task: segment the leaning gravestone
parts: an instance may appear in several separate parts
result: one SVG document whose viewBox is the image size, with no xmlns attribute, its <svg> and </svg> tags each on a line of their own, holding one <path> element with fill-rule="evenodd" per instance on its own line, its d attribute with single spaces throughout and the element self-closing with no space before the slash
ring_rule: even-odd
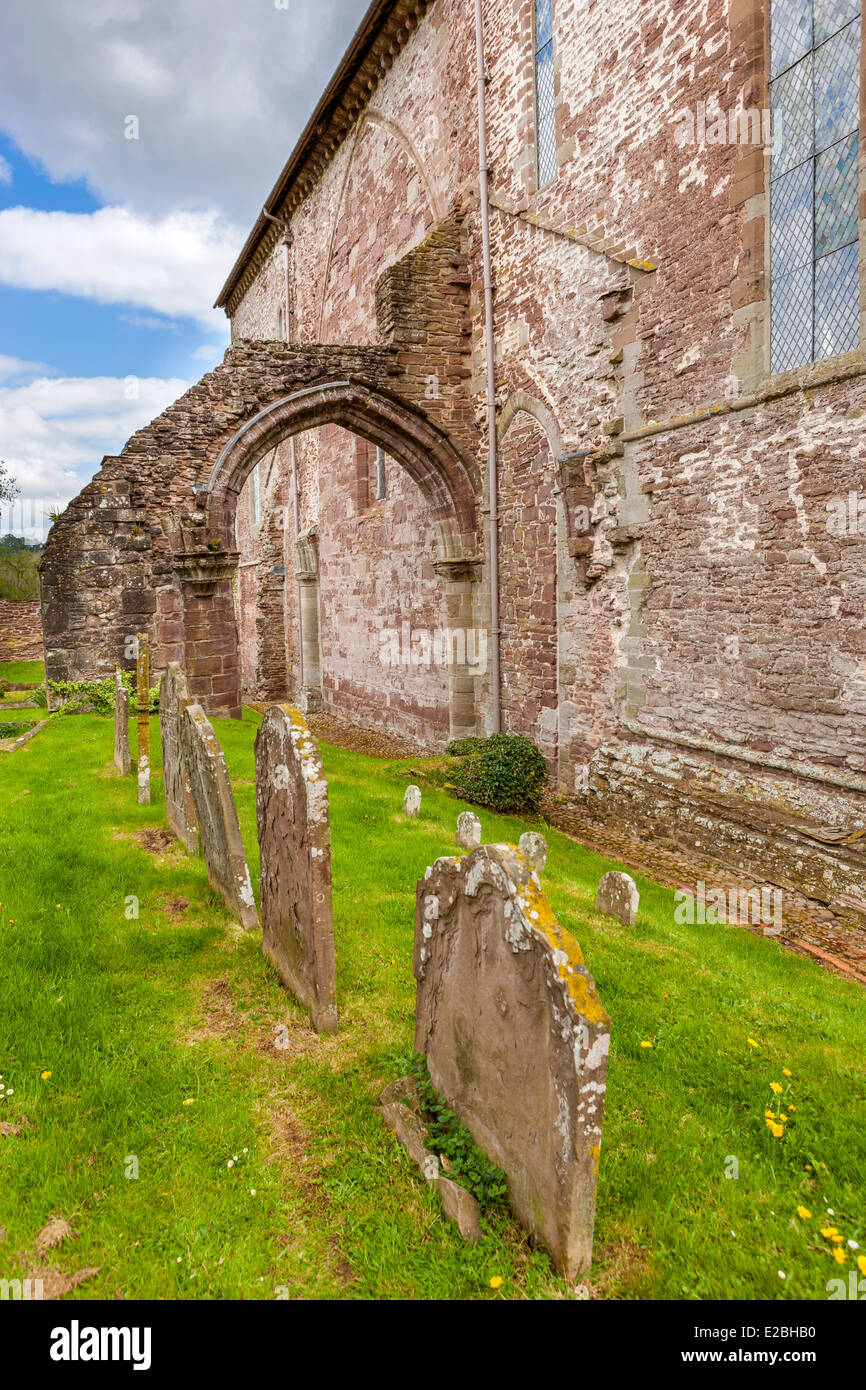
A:
<svg viewBox="0 0 866 1390">
<path fill-rule="evenodd" d="M 415 784 L 407 786 L 404 796 L 403 810 L 405 815 L 412 818 L 417 818 L 419 814 L 421 805 L 421 792 L 419 787 Z"/>
<path fill-rule="evenodd" d="M 115 677 L 114 734 L 114 764 L 122 775 L 131 775 L 131 758 L 129 740 L 129 696 L 128 691 L 123 683 L 121 670 L 117 667 Z"/>
<path fill-rule="evenodd" d="M 150 804 L 151 798 L 150 736 L 149 713 L 150 709 L 149 692 L 149 637 L 147 633 L 139 633 L 137 637 L 136 699 L 137 749 L 137 764 L 138 804 Z"/>
<path fill-rule="evenodd" d="M 481 842 L 481 822 L 477 815 L 469 811 L 458 814 L 455 842 L 460 847 L 470 849 L 477 848 Z"/>
<path fill-rule="evenodd" d="M 184 709 L 191 703 L 185 676 L 178 663 L 172 662 L 168 666 L 160 681 L 159 712 L 166 813 L 169 826 L 191 855 L 198 852 L 198 833 L 193 795 L 181 748 L 181 721 Z"/>
<path fill-rule="evenodd" d="M 286 985 L 310 1010 L 315 1031 L 337 1032 L 336 986 L 331 883 L 331 858 L 328 793 L 319 750 L 299 709 L 275 704 L 267 710 L 255 740 L 257 825 L 261 859 L 260 882 L 264 954 L 273 961 Z"/>
<path fill-rule="evenodd" d="M 214 889 L 220 893 L 246 929 L 256 928 L 258 921 L 250 876 L 225 759 L 211 725 L 200 706 L 194 702 L 185 709 L 181 718 L 181 750 L 190 780 L 209 881 Z"/>
<path fill-rule="evenodd" d="M 485 845 L 464 858 L 440 858 L 418 884 L 414 967 L 417 983 L 415 1050 L 425 1053 L 431 1081 L 483 1150 L 505 1172 L 512 1208 L 529 1232 L 546 1246 L 559 1271 L 571 1280 L 590 1266 L 610 1025 L 576 942 L 559 926 L 525 856 L 511 845 Z"/>
<path fill-rule="evenodd" d="M 548 852 L 548 845 L 544 836 L 537 832 L 526 832 L 520 836 L 518 847 L 526 856 L 532 868 L 538 873 L 543 873 L 546 864 Z"/>
<path fill-rule="evenodd" d="M 626 873 L 619 871 L 609 871 L 604 874 L 599 882 L 594 909 L 604 915 L 617 919 L 626 925 L 635 925 L 639 901 L 639 892 L 635 881 Z"/>
</svg>

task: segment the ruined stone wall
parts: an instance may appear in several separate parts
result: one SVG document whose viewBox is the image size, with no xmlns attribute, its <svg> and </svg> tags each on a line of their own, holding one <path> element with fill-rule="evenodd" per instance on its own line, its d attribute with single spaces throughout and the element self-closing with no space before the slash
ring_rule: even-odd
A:
<svg viewBox="0 0 866 1390">
<path fill-rule="evenodd" d="M 0 601 L 0 661 L 40 661 L 43 655 L 40 607 L 38 600 Z"/>
</svg>

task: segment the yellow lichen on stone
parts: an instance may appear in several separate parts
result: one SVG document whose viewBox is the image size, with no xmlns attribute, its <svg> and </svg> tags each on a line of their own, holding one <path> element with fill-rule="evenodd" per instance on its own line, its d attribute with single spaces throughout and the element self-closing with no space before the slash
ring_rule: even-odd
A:
<svg viewBox="0 0 866 1390">
<path fill-rule="evenodd" d="M 531 878 L 519 891 L 522 908 L 531 925 L 541 932 L 557 956 L 559 978 L 565 985 L 577 1012 L 591 1024 L 609 1024 L 608 1019 L 594 986 L 583 972 L 585 962 L 579 944 L 559 923 L 546 896 Z"/>
<path fill-rule="evenodd" d="M 593 1167 L 593 1175 L 597 1177 L 600 1159 L 600 1145 L 596 1144 L 590 1147 L 589 1151 L 589 1155 L 592 1161 Z"/>
</svg>

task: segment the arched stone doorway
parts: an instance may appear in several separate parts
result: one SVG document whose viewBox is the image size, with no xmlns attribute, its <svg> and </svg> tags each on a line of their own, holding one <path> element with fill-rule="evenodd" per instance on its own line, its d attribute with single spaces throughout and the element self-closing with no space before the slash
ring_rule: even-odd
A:
<svg viewBox="0 0 866 1390">
<path fill-rule="evenodd" d="M 481 574 L 475 498 L 464 461 L 446 436 L 422 415 L 391 394 L 358 380 L 326 381 L 292 392 L 263 408 L 237 429 L 215 459 L 205 482 L 195 485 L 197 509 L 193 528 L 186 528 L 176 566 L 183 598 L 184 632 L 184 663 L 193 693 L 206 703 L 217 701 L 231 716 L 240 714 L 241 696 L 232 587 L 237 561 L 234 538 L 237 500 L 253 468 L 283 440 L 323 425 L 336 424 L 383 450 L 406 470 L 424 497 L 438 546 L 435 568 L 444 586 L 444 632 L 462 634 L 448 648 L 448 726 L 450 738 L 477 732 L 476 690 L 479 680 L 471 643 L 464 637 L 482 626 L 477 587 Z M 313 709 L 321 697 L 322 655 L 318 645 L 318 566 L 317 537 L 299 536 L 296 576 L 300 587 L 303 699 Z"/>
</svg>

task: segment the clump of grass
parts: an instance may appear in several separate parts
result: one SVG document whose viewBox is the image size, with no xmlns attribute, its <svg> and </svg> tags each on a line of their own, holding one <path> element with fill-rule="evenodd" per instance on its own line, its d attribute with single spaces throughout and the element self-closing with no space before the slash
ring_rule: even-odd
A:
<svg viewBox="0 0 866 1390">
<path fill-rule="evenodd" d="M 448 1160 L 447 1176 L 467 1189 L 476 1199 L 482 1210 L 503 1206 L 507 1193 L 507 1183 L 505 1175 L 473 1140 L 469 1131 L 458 1119 L 432 1085 L 424 1054 L 413 1054 L 408 1061 L 408 1071 L 413 1077 L 427 1129 L 427 1143 L 431 1151 Z"/>
</svg>

